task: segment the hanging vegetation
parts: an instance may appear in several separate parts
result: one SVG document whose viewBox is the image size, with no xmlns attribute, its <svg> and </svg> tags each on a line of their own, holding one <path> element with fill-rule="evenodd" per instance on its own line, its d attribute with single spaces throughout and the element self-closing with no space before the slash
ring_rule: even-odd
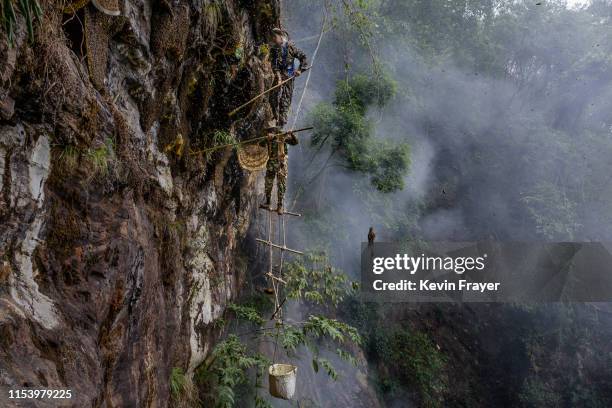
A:
<svg viewBox="0 0 612 408">
<path fill-rule="evenodd" d="M 288 357 L 295 357 L 296 352 L 304 346 L 312 355 L 312 368 L 316 374 L 321 370 L 333 380 L 338 379 L 339 374 L 327 356 L 333 354 L 353 365 L 358 363 L 350 350 L 363 342 L 356 328 L 329 316 L 333 307 L 348 296 L 354 294 L 357 286 L 340 271 L 333 269 L 325 255 L 309 253 L 302 260 L 290 262 L 283 276 L 287 283 L 282 294 L 287 296 L 287 301 L 300 301 L 312 312 L 302 323 L 263 318 L 263 314 L 268 312 L 269 303 L 256 302 L 252 299 L 240 305 L 230 304 L 227 309 L 232 316 L 250 328 L 244 335 L 253 337 L 261 341 L 271 342 L 283 350 Z M 290 399 L 294 393 L 297 370 L 294 365 L 283 363 L 270 365 L 270 361 L 255 350 L 249 350 L 239 337 L 233 334 L 216 346 L 210 358 L 196 371 L 195 380 L 201 389 L 216 390 L 204 396 L 203 400 L 212 406 L 221 407 L 232 406 L 239 388 L 247 383 L 249 376 L 245 370 L 251 368 L 255 371 L 255 389 L 262 387 L 261 379 L 265 369 L 269 369 L 271 395 L 279 398 Z M 255 394 L 255 405 L 261 407 L 270 406 L 260 395 Z M 280 355 L 275 354 L 274 359 Z"/>
<path fill-rule="evenodd" d="M 3 28 L 7 34 L 9 43 L 12 47 L 15 36 L 15 31 L 17 24 L 17 19 L 16 8 L 25 19 L 29 40 L 33 42 L 34 36 L 34 20 L 42 18 L 42 9 L 37 0 L 2 0 L 2 4 L 0 10 L 0 19 Z"/>
</svg>

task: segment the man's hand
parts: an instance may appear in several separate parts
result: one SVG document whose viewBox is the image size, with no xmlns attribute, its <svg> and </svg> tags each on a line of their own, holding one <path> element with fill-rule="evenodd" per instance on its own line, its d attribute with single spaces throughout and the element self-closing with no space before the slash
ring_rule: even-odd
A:
<svg viewBox="0 0 612 408">
<path fill-rule="evenodd" d="M 295 77 L 299 77 L 302 73 L 302 71 L 298 69 L 298 70 L 295 71 L 294 74 Z"/>
</svg>

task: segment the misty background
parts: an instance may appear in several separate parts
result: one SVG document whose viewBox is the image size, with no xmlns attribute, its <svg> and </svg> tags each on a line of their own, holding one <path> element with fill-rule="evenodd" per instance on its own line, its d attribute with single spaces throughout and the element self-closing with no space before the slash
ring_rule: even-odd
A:
<svg viewBox="0 0 612 408">
<path fill-rule="evenodd" d="M 323 22 L 327 21 L 299 116 L 295 117 L 305 78 L 297 79 L 293 105 L 296 127 L 321 124 L 315 113 L 320 103 L 333 103 L 340 83 L 348 83 L 361 73 L 375 81 L 381 71 L 395 82 L 395 95 L 383 106 L 369 106 L 367 116 L 375 142 L 410 145 L 410 168 L 403 177 L 404 187 L 383 193 L 372 182 L 372 173 L 351 170 L 344 156 L 329 143 L 312 147 L 310 134 L 300 134 L 300 146 L 290 149 L 290 169 L 287 205 L 305 217 L 288 221 L 289 247 L 323 251 L 353 279 L 358 280 L 360 244 L 366 240 L 369 227 L 376 229 L 378 241 L 469 240 L 521 241 L 610 241 L 612 235 L 612 120 L 612 1 L 383 0 L 373 1 L 292 0 L 283 3 L 284 25 L 297 45 L 312 58 Z M 367 363 L 356 370 L 337 360 L 343 374 L 334 385 L 322 374 L 314 375 L 309 367 L 310 355 L 302 355 L 298 393 L 304 406 L 376 406 L 609 406 L 612 402 L 612 351 L 608 341 L 612 325 L 609 305 L 405 305 L 401 308 L 363 304 L 351 299 L 336 314 L 359 328 L 366 339 L 362 357 Z M 294 305 L 288 314 L 298 320 L 309 311 Z M 276 399 L 275 406 L 290 406 Z"/>
</svg>

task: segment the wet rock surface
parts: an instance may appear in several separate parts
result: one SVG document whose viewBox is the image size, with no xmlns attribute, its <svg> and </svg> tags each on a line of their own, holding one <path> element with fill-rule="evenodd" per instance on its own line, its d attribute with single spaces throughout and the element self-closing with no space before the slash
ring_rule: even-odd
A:
<svg viewBox="0 0 612 408">
<path fill-rule="evenodd" d="M 27 41 L 25 22 L 19 19 L 14 44 L 8 48 L 6 33 L 0 33 L 0 406 L 9 390 L 27 387 L 72 389 L 73 399 L 64 402 L 66 406 L 143 407 L 169 406 L 169 379 L 173 366 L 192 371 L 206 356 L 216 339 L 214 320 L 222 314 L 226 304 L 236 296 L 245 279 L 246 266 L 240 250 L 254 211 L 258 188 L 257 177 L 241 170 L 232 148 L 208 155 L 189 153 L 212 146 L 214 133 L 221 130 L 240 140 L 260 135 L 269 108 L 265 99 L 230 120 L 227 113 L 263 89 L 265 72 L 258 51 L 268 29 L 279 21 L 277 0 L 209 2 L 129 0 L 121 3 L 121 17 L 105 17 L 90 4 L 73 14 L 62 14 L 63 1 L 44 2 L 44 18 L 37 24 L 35 41 Z M 87 13 L 100 30 L 92 34 L 80 23 Z M 20 406 L 49 406 L 50 401 L 36 400 Z"/>
</svg>

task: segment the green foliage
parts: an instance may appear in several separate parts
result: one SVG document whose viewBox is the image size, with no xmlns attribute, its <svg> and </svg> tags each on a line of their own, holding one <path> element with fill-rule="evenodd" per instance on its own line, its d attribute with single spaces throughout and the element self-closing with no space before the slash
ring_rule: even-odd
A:
<svg viewBox="0 0 612 408">
<path fill-rule="evenodd" d="M 389 193 L 404 189 L 404 178 L 410 166 L 410 148 L 408 144 L 403 143 L 396 146 L 386 145 L 377 145 L 372 155 L 376 163 L 372 168 L 372 182 L 378 190 L 384 193 Z"/>
<path fill-rule="evenodd" d="M 207 136 L 206 147 L 204 150 L 205 152 L 205 158 L 208 162 L 210 160 L 214 152 L 220 151 L 216 148 L 227 145 L 232 145 L 236 146 L 238 142 L 234 134 L 224 130 L 217 129 Z"/>
<path fill-rule="evenodd" d="M 320 358 L 315 361 L 318 361 L 318 365 L 320 365 L 325 371 L 330 378 L 335 382 L 338 378 L 338 373 L 331 362 L 329 360 L 322 358 Z"/>
<path fill-rule="evenodd" d="M 214 147 L 229 144 L 234 144 L 238 142 L 235 137 L 232 133 L 222 130 L 215 130 L 212 135 L 212 147 Z"/>
<path fill-rule="evenodd" d="M 270 53 L 270 47 L 268 44 L 264 43 L 264 44 L 259 45 L 258 50 L 258 56 L 263 59 L 268 57 Z"/>
<path fill-rule="evenodd" d="M 173 398 L 177 398 L 183 391 L 185 387 L 186 382 L 186 378 L 184 372 L 181 368 L 175 367 L 171 370 L 170 382 L 170 386 L 171 394 Z"/>
<path fill-rule="evenodd" d="M 184 371 L 179 367 L 172 368 L 169 382 L 170 386 L 170 394 L 173 402 L 173 406 L 178 407 L 176 408 L 182 407 L 186 408 L 198 406 L 200 402 L 197 396 L 197 392 L 193 386 L 192 380 L 185 375 Z"/>
<path fill-rule="evenodd" d="M 600 312 L 598 307 L 571 305 L 562 305 L 514 306 L 514 310 L 525 334 L 519 337 L 523 347 L 523 355 L 515 355 L 512 359 L 527 361 L 528 372 L 521 379 L 518 395 L 518 401 L 522 407 L 542 407 L 575 406 L 597 408 L 609 407 L 612 402 L 612 396 L 609 378 L 612 376 L 612 354 L 608 349 L 609 342 L 607 329 L 600 319 Z M 585 364 L 586 359 L 594 353 L 598 354 L 596 358 Z M 574 374 L 580 372 L 579 376 Z"/>
<path fill-rule="evenodd" d="M 444 396 L 448 391 L 448 378 L 446 372 L 446 366 L 447 358 L 437 349 L 435 345 L 426 334 L 408 329 L 400 329 L 378 330 L 369 339 L 368 349 L 374 359 L 388 367 L 391 371 L 391 376 L 395 376 L 401 383 L 411 385 L 418 391 L 423 407 L 443 407 Z"/>
<path fill-rule="evenodd" d="M 306 337 L 303 331 L 298 328 L 293 326 L 287 325 L 281 332 L 280 330 L 279 341 L 283 348 L 289 352 L 295 352 L 298 347 L 302 345 L 306 345 Z"/>
<path fill-rule="evenodd" d="M 248 381 L 247 369 L 254 368 L 257 372 L 257 377 L 261 376 L 270 363 L 268 359 L 259 354 L 248 352 L 247 347 L 234 335 L 230 335 L 227 339 L 217 345 L 213 350 L 209 359 L 200 367 L 196 370 L 195 379 L 200 388 L 209 391 L 205 396 L 205 406 L 213 406 L 219 408 L 229 408 L 235 406 L 236 388 Z"/>
<path fill-rule="evenodd" d="M 303 257 L 288 264 L 284 278 L 287 283 L 285 287 L 288 298 L 293 299 L 303 299 L 311 303 L 337 306 L 345 297 L 353 292 L 353 287 L 345 274 L 338 271 L 330 264 L 328 258 L 322 253 L 314 253 L 310 252 Z"/>
<path fill-rule="evenodd" d="M 310 122 L 316 124 L 312 139 L 312 145 L 319 149 L 329 145 L 332 155 L 337 154 L 350 170 L 370 174 L 372 183 L 379 191 L 388 193 L 400 190 L 404 187 L 404 179 L 410 167 L 410 147 L 405 143 L 395 144 L 380 142 L 374 138 L 371 120 L 367 118 L 368 108 L 372 106 L 384 107 L 391 99 L 396 92 L 396 83 L 385 74 L 379 74 L 372 78 L 362 75 L 356 75 L 348 81 L 338 82 L 335 101 L 333 105 L 322 103 L 315 107 L 311 114 Z"/>
<path fill-rule="evenodd" d="M 227 309 L 235 314 L 238 319 L 245 320 L 252 323 L 259 325 L 264 324 L 265 320 L 257 310 L 253 307 L 248 306 L 238 305 L 232 303 L 227 306 Z"/>
<path fill-rule="evenodd" d="M 258 395 L 256 395 L 255 398 L 255 408 L 273 408 L 273 406 L 266 400 L 262 397 Z"/>
<path fill-rule="evenodd" d="M 375 106 L 382 108 L 389 103 L 397 91 L 397 83 L 390 78 L 388 74 L 381 72 L 375 80 L 370 77 L 363 74 L 354 75 L 349 81 L 340 81 L 337 86 L 335 98 L 335 105 L 346 109 L 355 110 L 362 115 L 366 115 L 368 107 Z"/>
<path fill-rule="evenodd" d="M 43 12 L 37 0 L 1 0 L 0 11 L 0 22 L 2 26 L 7 34 L 9 43 L 12 47 L 15 36 L 15 32 L 17 17 L 15 7 L 15 3 L 17 3 L 18 9 L 26 21 L 27 30 L 30 41 L 34 41 L 34 29 L 33 25 L 35 19 L 41 19 Z"/>
<path fill-rule="evenodd" d="M 304 324 L 303 329 L 304 334 L 312 336 L 315 338 L 329 338 L 340 344 L 344 344 L 349 341 L 360 346 L 362 339 L 356 328 L 335 319 L 331 319 L 321 316 L 310 315 Z"/>
<path fill-rule="evenodd" d="M 93 147 L 87 150 L 86 155 L 86 159 L 92 168 L 92 178 L 100 176 L 101 177 L 108 175 L 109 171 L 110 163 L 113 159 L 114 153 L 114 148 L 113 141 L 107 138 L 103 144 L 97 147 Z"/>
</svg>

